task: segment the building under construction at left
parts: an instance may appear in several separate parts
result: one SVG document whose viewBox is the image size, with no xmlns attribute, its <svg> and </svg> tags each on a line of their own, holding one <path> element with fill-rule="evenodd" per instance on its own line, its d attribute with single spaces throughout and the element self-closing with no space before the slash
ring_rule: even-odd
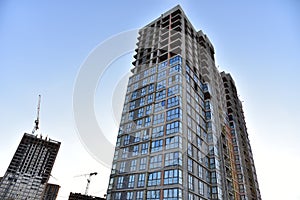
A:
<svg viewBox="0 0 300 200">
<path fill-rule="evenodd" d="M 54 163 L 60 147 L 60 142 L 51 139 L 47 137 L 43 138 L 41 134 L 37 135 L 35 131 L 39 128 L 39 119 L 40 99 L 40 95 L 39 97 L 38 110 L 37 114 L 37 118 L 35 121 L 35 126 L 31 134 L 25 133 L 24 134 L 16 151 L 11 161 L 5 174 L 1 180 L 0 185 L 0 200 L 21 200 L 25 199 L 29 200 L 38 199 L 42 199 L 43 193 L 49 180 Z"/>
<path fill-rule="evenodd" d="M 49 138 L 42 138 L 42 136 L 39 136 L 25 133 L 22 138 L 20 143 L 4 176 L 0 184 L 0 200 L 12 199 L 16 200 L 20 199 L 40 199 L 48 181 L 61 143 Z"/>
</svg>

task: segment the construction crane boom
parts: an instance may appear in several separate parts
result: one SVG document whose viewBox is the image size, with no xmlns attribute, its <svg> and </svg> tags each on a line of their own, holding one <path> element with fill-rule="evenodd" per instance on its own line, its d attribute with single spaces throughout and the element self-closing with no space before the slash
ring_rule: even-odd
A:
<svg viewBox="0 0 300 200">
<path fill-rule="evenodd" d="M 40 107 L 41 99 L 41 95 L 39 95 L 38 98 L 37 113 L 37 117 L 35 121 L 35 125 L 33 129 L 32 134 L 34 134 L 36 130 L 37 131 L 39 128 L 39 119 Z"/>
<path fill-rule="evenodd" d="M 91 181 L 91 176 L 99 174 L 96 172 L 94 172 L 92 173 L 79 175 L 74 177 L 87 176 L 88 176 L 87 181 L 86 190 L 85 191 L 85 195 L 88 195 L 89 186 Z"/>
</svg>

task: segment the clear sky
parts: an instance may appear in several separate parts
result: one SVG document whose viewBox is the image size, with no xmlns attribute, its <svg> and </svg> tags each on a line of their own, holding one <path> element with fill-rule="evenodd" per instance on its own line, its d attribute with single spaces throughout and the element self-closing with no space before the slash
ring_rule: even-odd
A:
<svg viewBox="0 0 300 200">
<path fill-rule="evenodd" d="M 176 5 L 180 4 L 196 29 L 201 29 L 206 33 L 215 47 L 217 63 L 221 71 L 230 72 L 235 80 L 239 94 L 243 104 L 262 196 L 264 200 L 300 199 L 299 183 L 300 175 L 300 134 L 298 126 L 300 122 L 300 84 L 299 80 L 300 68 L 300 3 L 296 0 L 213 1 L 195 0 L 184 1 L 172 0 L 159 0 L 145 1 L 129 0 L 125 1 L 77 0 L 29 1 L 1 0 L 0 5 L 0 128 L 0 177 L 4 174 L 24 132 L 31 132 L 36 112 L 37 96 L 42 93 L 41 118 L 40 126 L 42 133 L 62 142 L 61 147 L 52 174 L 56 179 L 51 178 L 50 182 L 61 185 L 59 200 L 67 199 L 70 192 L 84 192 L 87 180 L 83 177 L 74 178 L 74 176 L 97 171 L 98 175 L 93 177 L 90 187 L 90 195 L 102 196 L 106 191 L 110 170 L 95 160 L 80 141 L 75 125 L 72 104 L 74 85 L 81 65 L 94 48 L 109 37 L 124 31 L 140 28 L 158 17 L 164 12 Z M 131 68 L 131 55 L 126 55 L 112 64 L 118 66 L 113 73 L 123 74 Z M 106 96 L 99 85 L 95 97 L 95 114 L 99 120 L 102 116 L 100 103 Z M 114 120 L 108 121 L 112 127 L 111 131 L 105 133 L 113 144 L 116 138 L 117 126 Z M 115 85 L 109 84 L 106 89 L 114 89 Z M 109 81 L 109 72 L 105 80 Z"/>
</svg>

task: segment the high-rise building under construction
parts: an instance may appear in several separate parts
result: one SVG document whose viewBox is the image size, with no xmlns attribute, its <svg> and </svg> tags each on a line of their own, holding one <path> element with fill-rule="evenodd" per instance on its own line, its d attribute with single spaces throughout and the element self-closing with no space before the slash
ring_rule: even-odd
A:
<svg viewBox="0 0 300 200">
<path fill-rule="evenodd" d="M 42 138 L 41 134 L 40 136 L 24 133 L 24 134 L 3 178 L 0 183 L 0 200 L 22 200 L 27 199 L 29 200 L 42 199 L 42 195 L 48 181 L 61 143 L 49 138 Z"/>
<path fill-rule="evenodd" d="M 201 31 L 196 31 L 179 5 L 161 15 L 158 19 L 157 19 L 140 29 L 134 63 L 133 74 L 129 79 L 115 150 L 107 194 L 107 199 L 112 200 L 128 199 L 169 200 L 206 200 L 210 199 L 239 200 L 257 200 L 261 199 L 251 150 L 241 104 L 237 96 L 234 82 L 229 74 L 219 72 L 215 64 L 214 48 L 206 35 Z"/>
</svg>

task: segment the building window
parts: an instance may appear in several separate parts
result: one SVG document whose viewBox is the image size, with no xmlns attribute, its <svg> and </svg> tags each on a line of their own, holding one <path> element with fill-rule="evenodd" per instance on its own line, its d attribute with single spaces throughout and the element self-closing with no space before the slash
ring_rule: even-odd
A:
<svg viewBox="0 0 300 200">
<path fill-rule="evenodd" d="M 193 163 L 192 159 L 188 158 L 188 164 L 187 162 L 188 166 L 188 170 L 189 172 L 193 172 Z"/>
<path fill-rule="evenodd" d="M 140 132 L 136 132 L 135 134 L 134 141 L 135 143 L 140 141 Z"/>
<path fill-rule="evenodd" d="M 137 160 L 132 160 L 131 162 L 130 169 L 131 173 L 132 172 L 136 170 L 137 162 Z"/>
<path fill-rule="evenodd" d="M 156 75 L 153 75 L 149 77 L 149 81 L 150 83 L 154 83 L 156 79 Z"/>
<path fill-rule="evenodd" d="M 161 71 L 167 67 L 167 65 L 168 61 L 165 61 L 161 63 L 158 65 L 158 71 Z"/>
<path fill-rule="evenodd" d="M 136 127 L 137 129 L 142 128 L 143 123 L 143 119 L 140 119 L 136 121 Z"/>
<path fill-rule="evenodd" d="M 149 104 L 153 102 L 153 94 L 149 94 L 151 95 L 148 95 L 147 100 L 148 105 Z"/>
<path fill-rule="evenodd" d="M 147 200 L 160 200 L 160 190 L 149 190 L 151 191 L 147 191 Z"/>
<path fill-rule="evenodd" d="M 163 195 L 163 200 L 182 200 L 182 191 L 180 189 L 176 188 L 172 189 L 167 189 L 163 190 L 164 194 Z"/>
<path fill-rule="evenodd" d="M 147 127 L 151 125 L 151 117 L 147 117 L 146 116 L 145 121 L 144 125 L 145 123 L 145 127 Z"/>
<path fill-rule="evenodd" d="M 166 149 L 179 148 L 177 147 L 182 148 L 182 138 L 179 136 L 174 136 L 172 137 L 166 138 Z"/>
<path fill-rule="evenodd" d="M 144 75 L 142 76 L 147 77 L 149 73 L 149 70 L 145 70 L 144 73 Z"/>
<path fill-rule="evenodd" d="M 134 145 L 136 146 L 133 146 L 132 152 L 132 156 L 137 156 L 139 151 L 139 145 Z"/>
<path fill-rule="evenodd" d="M 189 74 L 186 74 L 186 82 L 190 84 L 190 82 L 191 78 L 190 78 Z"/>
<path fill-rule="evenodd" d="M 163 71 L 158 73 L 157 76 L 157 80 L 159 80 L 165 78 L 166 78 L 167 72 L 166 70 Z"/>
<path fill-rule="evenodd" d="M 176 119 L 180 117 L 181 119 L 181 110 L 179 108 L 175 108 L 175 109 L 168 110 L 167 113 L 167 121 L 170 121 Z"/>
<path fill-rule="evenodd" d="M 165 166 L 173 166 L 178 165 L 182 166 L 182 154 L 179 152 L 172 152 L 170 153 L 166 153 L 165 156 Z"/>
<path fill-rule="evenodd" d="M 202 145 L 202 140 L 198 137 L 197 138 L 197 146 L 200 150 Z"/>
<path fill-rule="evenodd" d="M 148 78 L 145 78 L 144 80 L 143 78 L 142 85 L 143 86 L 147 85 L 148 81 Z"/>
<path fill-rule="evenodd" d="M 137 98 L 137 91 L 134 91 L 132 94 L 131 99 L 133 100 Z"/>
<path fill-rule="evenodd" d="M 113 160 L 117 160 L 119 156 L 119 151 L 117 150 L 116 149 Z"/>
<path fill-rule="evenodd" d="M 135 81 L 138 81 L 140 78 L 140 74 L 137 74 L 135 77 Z"/>
<path fill-rule="evenodd" d="M 133 120 L 134 112 L 132 111 L 128 113 L 128 120 Z"/>
<path fill-rule="evenodd" d="M 114 178 L 110 178 L 108 189 L 112 189 L 114 181 Z"/>
<path fill-rule="evenodd" d="M 150 93 L 154 92 L 154 84 L 150 84 L 148 87 L 148 93 Z"/>
<path fill-rule="evenodd" d="M 147 95 L 146 94 L 146 89 L 148 88 L 144 87 L 141 89 L 141 96 Z"/>
<path fill-rule="evenodd" d="M 194 200 L 194 195 L 191 193 L 189 193 L 188 196 L 188 200 Z"/>
<path fill-rule="evenodd" d="M 144 158 L 140 158 L 140 164 L 139 169 L 141 170 L 145 170 L 146 169 L 147 159 L 146 157 L 142 157 Z"/>
<path fill-rule="evenodd" d="M 167 100 L 168 105 L 167 108 L 170 108 L 175 106 L 180 105 L 180 97 L 178 96 L 174 96 L 176 97 L 172 97 Z"/>
<path fill-rule="evenodd" d="M 117 138 L 116 147 L 119 147 L 121 144 L 121 138 L 119 137 Z"/>
<path fill-rule="evenodd" d="M 164 122 L 164 118 L 165 114 L 164 113 L 160 113 L 155 115 L 154 114 L 153 125 L 159 124 Z"/>
<path fill-rule="evenodd" d="M 145 174 L 139 174 L 138 179 L 138 183 L 137 187 L 144 187 L 145 185 Z"/>
<path fill-rule="evenodd" d="M 115 162 L 112 166 L 111 173 L 111 174 L 115 174 L 117 165 Z"/>
<path fill-rule="evenodd" d="M 124 178 L 125 177 L 122 176 L 118 177 L 117 186 L 118 190 L 119 189 L 123 188 L 123 182 L 124 184 L 123 180 L 124 182 Z"/>
<path fill-rule="evenodd" d="M 124 144 L 124 146 L 129 144 L 130 139 L 130 135 L 125 135 L 124 138 L 123 146 Z"/>
<path fill-rule="evenodd" d="M 193 192 L 194 188 L 193 177 L 192 175 L 188 175 L 188 186 L 189 190 L 192 190 Z"/>
<path fill-rule="evenodd" d="M 152 138 L 157 138 L 163 136 L 164 132 L 164 126 L 162 125 L 157 127 L 156 127 L 152 129 Z"/>
<path fill-rule="evenodd" d="M 120 167 L 119 171 L 120 173 L 124 173 L 125 171 L 126 165 L 126 161 L 120 163 Z"/>
<path fill-rule="evenodd" d="M 202 179 L 203 179 L 203 167 L 200 165 L 198 165 L 198 177 Z"/>
<path fill-rule="evenodd" d="M 164 183 L 165 185 L 174 184 L 182 184 L 182 171 L 177 169 L 173 170 L 168 170 L 164 172 Z"/>
<path fill-rule="evenodd" d="M 169 87 L 168 90 L 168 97 L 173 96 L 171 95 L 181 94 L 181 87 L 178 85 L 174 85 L 176 86 Z"/>
<path fill-rule="evenodd" d="M 193 155 L 192 151 L 193 153 L 192 148 L 191 142 L 190 144 L 189 142 L 187 148 L 188 146 L 188 155 L 192 157 Z"/>
<path fill-rule="evenodd" d="M 181 66 L 179 65 L 174 65 L 176 66 L 172 66 L 169 70 L 169 75 L 179 72 L 181 72 Z"/>
<path fill-rule="evenodd" d="M 163 144 L 163 139 L 158 140 L 154 141 L 153 141 L 151 145 L 151 152 L 157 152 L 162 150 Z"/>
<path fill-rule="evenodd" d="M 142 136 L 144 141 L 149 139 L 149 132 L 146 128 L 145 130 L 142 130 Z"/>
<path fill-rule="evenodd" d="M 199 193 L 202 195 L 204 195 L 204 183 L 203 182 L 199 180 Z"/>
<path fill-rule="evenodd" d="M 178 55 L 176 56 L 172 58 L 171 57 L 169 63 L 170 61 L 170 65 L 173 65 L 177 63 L 181 64 L 182 58 Z"/>
<path fill-rule="evenodd" d="M 135 175 L 130 175 L 129 178 L 128 184 L 128 188 L 133 188 L 134 186 L 135 179 Z"/>
<path fill-rule="evenodd" d="M 149 173 L 148 182 L 148 186 L 156 186 L 160 185 L 161 181 L 161 172 L 152 172 L 154 173 Z"/>
<path fill-rule="evenodd" d="M 192 142 L 192 133 L 191 129 L 188 129 L 187 131 L 188 141 L 191 142 Z"/>
<path fill-rule="evenodd" d="M 115 199 L 117 200 L 121 200 L 121 192 L 117 192 L 116 194 L 115 192 Z"/>
<path fill-rule="evenodd" d="M 191 103 L 191 97 L 189 93 L 187 93 L 187 102 L 190 103 Z"/>
<path fill-rule="evenodd" d="M 138 108 L 138 118 L 144 117 L 143 116 L 144 112 L 144 108 L 140 108 L 139 110 Z"/>
<path fill-rule="evenodd" d="M 150 115 L 152 111 L 152 105 L 148 105 L 146 108 L 145 116 L 146 115 Z"/>
<path fill-rule="evenodd" d="M 166 90 L 165 89 L 157 92 L 156 93 L 156 101 L 158 101 L 164 99 L 166 96 Z"/>
<path fill-rule="evenodd" d="M 125 148 L 123 148 L 122 153 L 122 158 L 124 159 L 128 157 L 129 148 L 127 147 Z"/>
<path fill-rule="evenodd" d="M 156 89 L 157 91 L 163 89 L 167 88 L 166 87 L 166 80 L 163 80 L 159 82 L 158 81 Z"/>
<path fill-rule="evenodd" d="M 173 84 L 180 83 L 182 82 L 181 75 L 177 74 L 177 75 L 172 76 L 168 78 L 168 84 L 169 86 Z"/>
<path fill-rule="evenodd" d="M 162 155 L 157 155 L 150 157 L 150 169 L 157 168 L 162 166 Z"/>
<path fill-rule="evenodd" d="M 139 106 L 144 106 L 145 104 L 145 97 L 141 97 L 143 98 L 140 98 L 140 101 Z"/>
<path fill-rule="evenodd" d="M 176 132 L 181 132 L 181 122 L 175 121 L 177 122 L 173 122 L 166 125 L 166 132 L 167 136 L 169 134 L 178 133 Z"/>
<path fill-rule="evenodd" d="M 158 112 L 164 110 L 165 108 L 165 100 L 163 100 L 163 101 L 155 103 L 154 110 L 154 112 Z"/>
<path fill-rule="evenodd" d="M 147 154 L 148 152 L 148 141 L 147 143 L 143 143 L 142 146 L 141 150 L 141 154 Z"/>
<path fill-rule="evenodd" d="M 133 192 L 127 192 L 126 200 L 133 200 Z"/>
<path fill-rule="evenodd" d="M 136 194 L 136 200 L 144 200 L 143 195 L 144 195 L 144 191 L 137 191 Z"/>
</svg>

